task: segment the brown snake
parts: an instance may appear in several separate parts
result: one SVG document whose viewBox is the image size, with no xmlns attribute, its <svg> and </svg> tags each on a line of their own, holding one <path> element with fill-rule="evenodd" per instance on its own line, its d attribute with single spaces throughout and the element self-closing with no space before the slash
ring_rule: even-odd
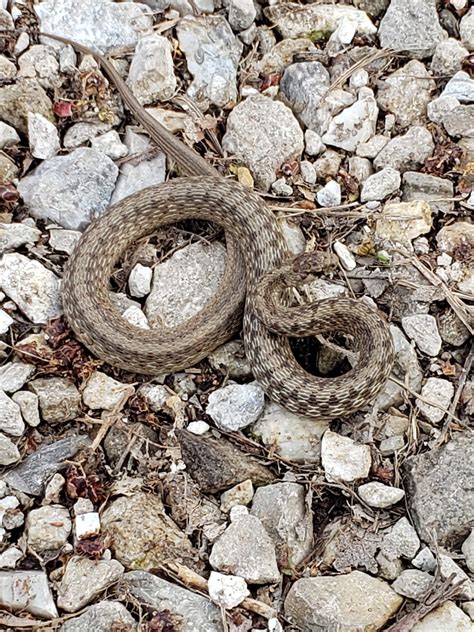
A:
<svg viewBox="0 0 474 632">
<path fill-rule="evenodd" d="M 193 365 L 229 339 L 238 330 L 244 298 L 243 336 L 246 353 L 256 379 L 271 399 L 292 412 L 327 420 L 351 414 L 365 405 L 379 393 L 389 375 L 393 362 L 393 344 L 387 325 L 379 314 L 359 301 L 347 298 L 325 299 L 308 306 L 287 307 L 281 299 L 281 284 L 301 284 L 319 263 L 320 256 L 303 255 L 289 263 L 285 244 L 274 215 L 256 194 L 236 183 L 225 179 L 200 156 L 177 139 L 140 105 L 110 61 L 84 46 L 60 36 L 41 34 L 72 46 L 79 51 L 93 56 L 116 87 L 129 109 L 159 147 L 190 177 L 180 178 L 139 191 L 112 206 L 86 229 L 64 270 L 63 299 L 65 316 L 78 338 L 95 354 L 112 365 L 134 372 L 153 375 L 177 371 Z M 124 320 L 110 300 L 109 280 L 115 264 L 126 249 L 161 226 L 191 218 L 213 222 L 225 228 L 227 253 L 224 275 L 217 292 L 200 313 L 174 329 L 138 329 Z M 356 366 L 343 375 L 332 378 L 316 377 L 305 371 L 294 358 L 287 337 L 332 333 L 336 331 L 352 336 L 359 359 Z"/>
</svg>

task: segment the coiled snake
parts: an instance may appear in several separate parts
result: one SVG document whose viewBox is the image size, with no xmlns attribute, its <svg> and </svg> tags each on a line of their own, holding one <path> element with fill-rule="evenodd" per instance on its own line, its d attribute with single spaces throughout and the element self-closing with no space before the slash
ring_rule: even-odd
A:
<svg viewBox="0 0 474 632">
<path fill-rule="evenodd" d="M 127 106 L 157 144 L 189 177 L 180 178 L 139 191 L 112 206 L 86 229 L 65 268 L 63 283 L 63 300 L 65 316 L 78 338 L 95 354 L 112 365 L 143 374 L 159 374 L 176 371 L 192 366 L 230 338 L 238 330 L 244 298 L 243 335 L 246 353 L 256 379 L 271 399 L 292 412 L 327 420 L 351 414 L 365 405 L 379 393 L 389 375 L 393 362 L 393 344 L 387 325 L 377 312 L 359 301 L 347 298 L 325 299 L 308 306 L 287 307 L 280 299 L 279 283 L 296 284 L 305 281 L 318 257 L 304 255 L 290 262 L 275 216 L 256 194 L 236 183 L 223 178 L 197 154 L 178 140 L 142 108 L 110 62 L 90 49 L 62 37 L 44 34 L 95 57 L 118 90 Z M 160 226 L 190 218 L 207 220 L 222 226 L 226 233 L 227 253 L 224 275 L 217 293 L 196 316 L 174 329 L 138 329 L 124 320 L 110 300 L 109 281 L 114 265 L 125 249 Z M 336 331 L 352 336 L 358 357 L 357 365 L 343 375 L 332 378 L 316 377 L 306 372 L 295 359 L 287 337 L 331 333 Z"/>
</svg>

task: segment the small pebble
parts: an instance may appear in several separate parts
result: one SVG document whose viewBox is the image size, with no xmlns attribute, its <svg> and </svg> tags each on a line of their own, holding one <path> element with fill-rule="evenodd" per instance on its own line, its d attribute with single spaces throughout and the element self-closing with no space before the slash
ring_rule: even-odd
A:
<svg viewBox="0 0 474 632">
<path fill-rule="evenodd" d="M 318 191 L 317 196 L 317 200 L 321 207 L 328 207 L 339 206 L 341 203 L 341 188 L 338 182 L 331 180 L 323 188 Z"/>
<path fill-rule="evenodd" d="M 357 265 L 353 255 L 347 247 L 341 242 L 335 240 L 333 248 L 335 252 L 339 258 L 344 268 L 349 271 L 355 269 Z"/>
</svg>

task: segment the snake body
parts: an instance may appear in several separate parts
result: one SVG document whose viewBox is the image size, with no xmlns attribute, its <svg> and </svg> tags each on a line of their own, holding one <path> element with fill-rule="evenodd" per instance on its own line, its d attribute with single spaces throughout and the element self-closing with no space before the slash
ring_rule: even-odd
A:
<svg viewBox="0 0 474 632">
<path fill-rule="evenodd" d="M 363 407 L 380 392 L 390 372 L 393 362 L 393 347 L 390 333 L 384 320 L 376 311 L 353 299 L 325 299 L 305 307 L 288 307 L 273 300 L 273 287 L 267 283 L 268 292 L 263 290 L 264 281 L 276 270 L 293 269 L 280 230 L 272 212 L 255 193 L 234 182 L 226 180 L 197 154 L 178 140 L 155 120 L 136 100 L 110 61 L 84 46 L 65 38 L 44 34 L 95 57 L 118 90 L 127 106 L 157 144 L 180 168 L 187 176 L 139 191 L 112 206 L 86 229 L 65 267 L 63 282 L 63 300 L 65 316 L 78 338 L 95 354 L 112 365 L 134 372 L 154 375 L 177 371 L 193 365 L 226 341 L 238 330 L 243 307 L 243 336 L 246 353 L 255 377 L 270 398 L 291 412 L 327 420 L 348 415 Z M 110 299 L 109 286 L 110 275 L 121 254 L 136 241 L 164 225 L 191 218 L 210 221 L 223 227 L 226 235 L 227 253 L 224 275 L 216 294 L 197 315 L 174 329 L 138 329 L 124 320 Z M 352 335 L 359 356 L 357 365 L 345 374 L 334 378 L 320 378 L 307 373 L 297 362 L 290 348 L 287 336 L 331 333 L 336 331 Z"/>
</svg>

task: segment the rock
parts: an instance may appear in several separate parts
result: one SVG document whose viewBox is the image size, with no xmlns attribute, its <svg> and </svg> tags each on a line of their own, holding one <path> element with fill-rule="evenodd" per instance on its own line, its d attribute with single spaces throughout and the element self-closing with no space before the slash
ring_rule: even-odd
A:
<svg viewBox="0 0 474 632">
<path fill-rule="evenodd" d="M 48 46 L 40 45 L 32 45 L 28 50 L 19 57 L 18 62 L 19 68 L 18 77 L 25 78 L 36 78 L 41 86 L 45 89 L 52 89 L 58 84 L 59 78 L 59 65 L 54 50 Z"/>
<path fill-rule="evenodd" d="M 252 428 L 252 433 L 263 441 L 264 445 L 273 449 L 283 458 L 298 463 L 317 463 L 320 459 L 320 444 L 321 438 L 328 426 L 328 422 L 319 422 L 311 418 L 289 412 L 275 403 L 267 402 L 260 418 Z"/>
<path fill-rule="evenodd" d="M 357 570 L 348 574 L 336 576 L 323 576 L 299 579 L 292 586 L 285 600 L 285 615 L 291 622 L 302 630 L 328 630 L 332 629 L 363 630 L 367 632 L 381 629 L 391 616 L 397 612 L 403 601 L 385 582 Z"/>
<path fill-rule="evenodd" d="M 18 189 L 33 216 L 39 219 L 50 220 L 65 228 L 82 230 L 93 218 L 102 214 L 108 205 L 118 173 L 118 168 L 106 155 L 92 148 L 80 147 L 67 155 L 54 157 L 44 161 L 32 173 L 21 180 Z"/>
<path fill-rule="evenodd" d="M 303 179 L 306 183 L 312 185 L 316 183 L 317 175 L 314 167 L 312 163 L 308 161 L 304 160 L 300 162 L 300 172 Z"/>
<path fill-rule="evenodd" d="M 0 55 L 0 82 L 5 83 L 12 81 L 16 78 L 17 74 L 17 70 L 16 65 L 9 60 L 3 55 Z"/>
<path fill-rule="evenodd" d="M 470 337 L 470 332 L 452 309 L 449 308 L 438 316 L 438 320 L 439 332 L 444 342 L 457 347 L 462 346 Z"/>
<path fill-rule="evenodd" d="M 422 389 L 421 394 L 424 398 L 434 402 L 443 408 L 448 409 L 454 394 L 454 387 L 452 383 L 445 379 L 432 377 L 427 379 Z M 445 412 L 439 408 L 430 405 L 421 400 L 417 399 L 416 404 L 427 419 L 433 423 L 438 423 L 444 418 Z"/>
<path fill-rule="evenodd" d="M 85 405 L 94 410 L 101 409 L 112 411 L 118 406 L 123 399 L 134 393 L 134 389 L 133 385 L 122 383 L 99 371 L 95 371 L 88 380 L 86 386 L 83 391 L 82 396 Z"/>
<path fill-rule="evenodd" d="M 72 529 L 72 523 L 70 519 L 69 512 L 66 508 L 60 505 L 48 505 L 32 510 L 28 513 L 25 524 L 26 528 L 28 546 L 41 556 L 48 551 L 56 551 L 62 548 L 68 539 Z"/>
<path fill-rule="evenodd" d="M 93 560 L 77 556 L 71 558 L 68 562 L 63 576 L 58 588 L 57 605 L 67 612 L 75 612 L 81 609 L 122 576 L 124 568 L 117 560 Z"/>
<path fill-rule="evenodd" d="M 416 554 L 420 547 L 420 540 L 415 530 L 404 516 L 394 524 L 388 531 L 384 537 L 381 548 L 381 552 L 389 559 L 393 560 L 399 558 L 412 559 Z"/>
<path fill-rule="evenodd" d="M 402 318 L 402 327 L 409 338 L 414 341 L 421 352 L 429 356 L 437 356 L 441 349 L 442 341 L 438 329 L 436 319 L 432 316 L 428 314 L 418 314 L 416 315 L 406 316 Z"/>
<path fill-rule="evenodd" d="M 25 256 L 18 253 L 9 253 L 4 255 L 0 263 L 0 286 L 3 291 L 34 324 L 43 324 L 61 315 L 60 298 L 60 281 L 56 275 L 45 267 L 38 261 L 32 260 Z"/>
<path fill-rule="evenodd" d="M 382 200 L 394 193 L 400 188 L 401 179 L 399 171 L 391 167 L 387 167 L 367 178 L 362 187 L 360 197 L 361 202 L 365 202 L 373 200 Z"/>
<path fill-rule="evenodd" d="M 35 5 L 34 9 L 40 21 L 42 32 L 61 35 L 103 53 L 115 48 L 134 46 L 141 34 L 152 27 L 152 15 L 150 9 L 142 3 L 136 2 L 116 3 L 110 0 L 81 0 L 80 6 L 76 4 L 75 0 L 47 0 L 39 5 Z M 57 42 L 43 38 L 52 46 L 59 47 Z"/>
<path fill-rule="evenodd" d="M 379 445 L 379 450 L 382 456 L 390 456 L 403 449 L 405 445 L 405 441 L 403 436 L 399 435 L 396 435 L 382 440 Z"/>
<path fill-rule="evenodd" d="M 225 264 L 225 250 L 220 243 L 205 244 L 200 241 L 189 245 L 176 252 L 166 261 L 155 267 L 152 289 L 146 301 L 145 313 L 152 327 L 155 323 L 161 323 L 167 327 L 173 327 L 179 325 L 199 312 L 205 304 L 216 292 L 222 277 Z"/>
<path fill-rule="evenodd" d="M 419 126 L 413 126 L 403 135 L 398 136 L 389 141 L 377 156 L 374 161 L 374 165 L 377 170 L 390 166 L 402 172 L 418 169 L 433 152 L 434 148 L 433 140 L 431 134 L 426 128 Z"/>
<path fill-rule="evenodd" d="M 450 38 L 440 42 L 436 47 L 431 63 L 431 70 L 434 75 L 451 77 L 452 75 L 461 70 L 463 60 L 468 56 L 469 52 L 457 39 Z"/>
<path fill-rule="evenodd" d="M 374 481 L 358 486 L 358 493 L 364 502 L 365 502 L 372 507 L 383 509 L 391 506 L 397 503 L 404 498 L 405 494 L 404 490 L 394 487 L 390 487 L 379 482 Z"/>
<path fill-rule="evenodd" d="M 187 92 L 190 97 L 201 99 L 205 97 L 218 107 L 222 107 L 229 102 L 235 102 L 237 98 L 236 75 L 243 47 L 242 43 L 236 38 L 227 20 L 222 16 L 202 16 L 198 17 L 186 16 L 178 23 L 177 32 L 180 48 L 186 56 L 188 71 L 195 77 Z"/>
<path fill-rule="evenodd" d="M 196 436 L 181 430 L 178 437 L 180 443 L 183 461 L 185 462 L 187 471 L 196 482 L 203 493 L 216 493 L 248 479 L 252 481 L 255 486 L 271 482 L 275 477 L 270 471 L 247 454 L 240 451 L 222 437 L 218 439 L 211 436 Z"/>
<path fill-rule="evenodd" d="M 304 148 L 303 133 L 296 119 L 289 108 L 281 102 L 275 101 L 263 95 L 258 95 L 248 98 L 237 105 L 230 114 L 227 121 L 227 129 L 222 141 L 223 149 L 247 165 L 252 172 L 257 185 L 267 191 L 276 177 L 276 170 L 285 162 L 300 156 Z M 251 129 L 253 134 L 248 134 Z"/>
<path fill-rule="evenodd" d="M 341 188 L 339 183 L 335 180 L 331 180 L 323 187 L 317 192 L 317 201 L 320 206 L 324 207 L 328 207 L 339 206 L 341 203 Z"/>
<path fill-rule="evenodd" d="M 169 100 L 175 92 L 177 83 L 174 70 L 171 44 L 167 38 L 154 33 L 143 37 L 138 42 L 130 65 L 127 82 L 134 95 L 142 106 L 159 101 Z"/>
<path fill-rule="evenodd" d="M 45 572 L 41 571 L 27 570 L 29 571 L 4 571 L 0 572 L 0 592 L 2 596 L 2 605 L 7 608 L 16 611 L 28 612 L 33 615 L 49 619 L 57 618 L 58 614 L 48 582 L 48 578 Z"/>
<path fill-rule="evenodd" d="M 350 271 L 356 268 L 357 264 L 353 255 L 349 249 L 346 245 L 339 241 L 335 241 L 333 247 L 334 251 L 338 257 L 342 265 L 346 270 Z"/>
<path fill-rule="evenodd" d="M 449 212 L 453 207 L 453 202 L 447 201 L 434 201 L 440 198 L 450 198 L 454 197 L 454 191 L 453 184 L 450 180 L 422 173 L 408 171 L 403 174 L 403 202 L 409 202 L 415 200 L 426 200 L 434 213 L 441 212 Z"/>
<path fill-rule="evenodd" d="M 424 598 L 433 586 L 434 580 L 433 576 L 418 570 L 407 569 L 402 572 L 392 585 L 394 591 L 403 596 L 416 601 L 423 601 Z"/>
<path fill-rule="evenodd" d="M 89 607 L 84 613 L 77 617 L 65 621 L 60 628 L 60 632 L 88 632 L 93 629 L 96 632 L 109 632 L 122 624 L 125 629 L 132 631 L 136 630 L 137 625 L 135 620 L 122 603 L 111 601 L 103 601 Z"/>
<path fill-rule="evenodd" d="M 21 79 L 12 84 L 0 87 L 0 118 L 24 134 L 28 134 L 28 114 L 30 112 L 43 115 L 48 121 L 53 122 L 54 119 L 51 101 L 44 90 L 36 79 Z"/>
<path fill-rule="evenodd" d="M 210 599 L 215 603 L 223 608 L 230 609 L 239 605 L 246 597 L 250 595 L 246 582 L 243 578 L 235 576 L 224 575 L 215 571 L 211 571 L 208 581 L 208 590 Z"/>
<path fill-rule="evenodd" d="M 35 244 L 41 236 L 41 231 L 25 224 L 0 224 L 0 254 L 2 254 L 8 250 L 15 250 L 24 244 Z"/>
<path fill-rule="evenodd" d="M 324 180 L 336 177 L 342 162 L 342 158 L 340 154 L 334 150 L 329 149 L 325 151 L 321 157 L 316 160 L 313 164 L 319 179 Z"/>
<path fill-rule="evenodd" d="M 28 391 L 18 391 L 12 395 L 12 399 L 20 408 L 21 413 L 24 420 L 29 426 L 35 427 L 39 425 L 41 421 L 39 414 L 39 405 L 38 398 L 35 394 Z"/>
<path fill-rule="evenodd" d="M 75 436 L 73 435 L 45 446 L 41 446 L 38 450 L 25 458 L 20 465 L 11 470 L 2 476 L 3 480 L 13 489 L 18 490 L 31 495 L 38 496 L 42 494 L 44 486 L 47 481 L 51 476 L 62 468 L 64 461 L 71 458 L 80 450 L 88 446 L 89 440 L 87 436 L 79 435 Z"/>
<path fill-rule="evenodd" d="M 290 2 L 284 2 L 267 7 L 264 12 L 271 22 L 275 24 L 283 38 L 293 38 L 310 34 L 317 40 L 317 36 L 324 37 L 336 30 L 342 20 L 354 27 L 359 34 L 375 34 L 376 28 L 365 13 L 348 5 L 314 4 L 306 5 L 299 10 L 295 12 L 295 4 Z"/>
<path fill-rule="evenodd" d="M 377 103 L 374 97 L 373 91 L 369 88 L 360 88 L 358 95 L 358 101 L 335 116 L 331 121 L 327 132 L 322 136 L 322 140 L 325 144 L 337 147 L 347 151 L 354 152 L 359 144 L 367 141 L 375 134 L 378 111 Z"/>
<path fill-rule="evenodd" d="M 221 610 L 206 597 L 164 580 L 153 574 L 140 571 L 125 573 L 122 581 L 129 593 L 136 599 L 147 606 L 160 612 L 169 611 L 173 618 L 177 618 L 178 624 L 182 629 L 197 632 L 223 632 Z"/>
<path fill-rule="evenodd" d="M 166 159 L 164 153 L 160 152 L 157 154 L 153 154 L 153 157 L 146 160 L 141 160 L 135 165 L 134 160 L 121 165 L 120 172 L 114 192 L 111 199 L 111 203 L 114 204 L 131 194 L 150 186 L 159 184 L 165 181 L 165 170 Z M 135 133 L 128 125 L 125 132 L 125 143 L 128 149 L 129 155 L 144 154 L 153 147 L 145 136 Z"/>
<path fill-rule="evenodd" d="M 472 625 L 468 616 L 463 613 L 461 609 L 456 606 L 452 601 L 446 601 L 428 614 L 420 621 L 413 626 L 411 632 L 446 632 L 450 630 L 458 632 L 472 632 Z"/>
<path fill-rule="evenodd" d="M 289 197 L 293 195 L 293 188 L 287 184 L 284 178 L 280 178 L 273 183 L 271 188 L 273 193 L 277 196 L 285 197 Z"/>
<path fill-rule="evenodd" d="M 12 546 L 7 549 L 2 553 L 0 555 L 0 568 L 3 569 L 7 568 L 14 569 L 17 565 L 18 562 L 22 559 L 23 555 L 22 551 L 16 547 Z"/>
<path fill-rule="evenodd" d="M 2 121 L 0 121 L 0 149 L 4 149 L 5 147 L 12 146 L 20 142 L 20 138 L 15 128 L 8 125 Z M 1 75 L 1 69 L 0 71 L 0 77 Z"/>
<path fill-rule="evenodd" d="M 474 10 L 471 8 L 469 12 L 461 19 L 460 26 L 460 33 L 461 39 L 463 43 L 470 52 L 474 51 Z"/>
<path fill-rule="evenodd" d="M 47 485 L 44 494 L 43 504 L 59 503 L 60 499 L 60 495 L 65 485 L 66 481 L 64 477 L 60 473 L 55 473 Z"/>
<path fill-rule="evenodd" d="M 242 31 L 248 29 L 254 22 L 256 15 L 256 11 L 253 0 L 231 0 L 228 7 L 228 19 L 230 24 L 234 31 Z"/>
<path fill-rule="evenodd" d="M 67 149 L 73 149 L 79 147 L 84 144 L 90 142 L 99 135 L 106 133 L 111 129 L 111 123 L 88 121 L 73 124 L 65 133 L 63 139 L 63 146 Z"/>
<path fill-rule="evenodd" d="M 245 350 L 242 342 L 238 341 L 230 341 L 217 349 L 207 357 L 212 367 L 217 370 L 224 370 L 228 375 L 230 379 L 245 379 L 251 377 L 251 368 L 249 363 L 245 356 Z"/>
<path fill-rule="evenodd" d="M 349 174 L 353 176 L 358 182 L 364 182 L 373 172 L 372 164 L 368 159 L 357 156 L 353 156 L 349 158 L 348 169 Z"/>
<path fill-rule="evenodd" d="M 446 32 L 441 28 L 438 18 L 435 0 L 392 0 L 380 24 L 378 33 L 382 47 L 392 49 L 397 52 L 407 52 L 413 57 L 422 59 L 432 55 L 438 43 L 447 37 Z"/>
<path fill-rule="evenodd" d="M 474 520 L 474 497 L 471 484 L 472 476 L 472 463 L 474 456 L 474 441 L 469 435 L 457 434 L 446 445 L 407 459 L 402 468 L 403 479 L 410 511 L 420 536 L 427 542 L 431 543 L 436 532 L 436 542 L 441 546 L 452 543 L 456 544 L 468 534 Z"/>
<path fill-rule="evenodd" d="M 210 428 L 209 424 L 203 421 L 196 421 L 194 422 L 190 422 L 186 427 L 187 430 L 191 433 L 197 435 L 202 435 L 208 432 Z"/>
<path fill-rule="evenodd" d="M 307 129 L 304 134 L 305 144 L 305 152 L 310 156 L 316 156 L 320 154 L 324 148 L 324 145 L 321 138 L 319 134 L 310 129 Z"/>
<path fill-rule="evenodd" d="M 461 549 L 466 561 L 466 565 L 470 572 L 474 572 L 474 529 L 472 529 L 470 534 L 463 543 Z"/>
<path fill-rule="evenodd" d="M 429 232 L 432 227 L 432 215 L 430 205 L 426 202 L 421 200 L 420 201 L 393 203 L 389 203 L 385 205 L 380 218 L 376 222 L 375 232 L 378 238 L 384 240 L 409 246 L 412 240 L 421 235 Z"/>
<path fill-rule="evenodd" d="M 231 523 L 214 544 L 208 561 L 214 569 L 226 571 L 244 578 L 250 584 L 261 584 L 277 582 L 280 576 L 275 555 L 275 548 L 273 543 L 261 522 L 257 517 L 248 514 L 244 507 L 234 507 L 231 511 Z M 240 508 L 243 511 L 235 511 Z"/>
<path fill-rule="evenodd" d="M 76 510 L 76 515 L 74 523 L 74 531 L 77 541 L 86 540 L 93 538 L 99 535 L 101 530 L 101 526 L 99 514 L 97 512 L 91 511 L 79 514 L 78 515 Z"/>
<path fill-rule="evenodd" d="M 248 479 L 226 491 L 221 494 L 221 511 L 228 513 L 233 506 L 238 505 L 249 505 L 254 495 L 254 488 L 251 480 Z"/>
<path fill-rule="evenodd" d="M 460 250 L 472 248 L 474 244 L 474 224 L 462 221 L 459 221 L 452 224 L 444 226 L 437 234 L 436 237 L 437 244 L 440 251 L 453 255 L 456 250 Z"/>
<path fill-rule="evenodd" d="M 21 414 L 19 406 L 11 399 L 6 394 L 3 390 L 0 390 L 0 431 L 7 434 L 18 437 L 22 435 L 25 429 L 25 426 Z"/>
<path fill-rule="evenodd" d="M 51 158 L 57 154 L 60 149 L 60 143 L 57 129 L 54 124 L 39 113 L 28 112 L 28 135 L 31 153 L 35 157 L 41 159 L 46 159 Z"/>
<path fill-rule="evenodd" d="M 325 473 L 326 479 L 331 482 L 337 481 L 352 482 L 358 479 L 367 477 L 372 463 L 370 450 L 369 446 L 358 444 L 349 438 L 327 430 L 324 434 L 321 443 L 321 460 Z"/>
<path fill-rule="evenodd" d="M 66 421 L 75 419 L 80 410 L 81 396 L 75 385 L 71 381 L 66 378 L 41 378 L 33 380 L 29 382 L 29 388 L 38 396 L 41 413 L 43 420 L 52 423 L 63 423 Z"/>
<path fill-rule="evenodd" d="M 16 182 L 19 176 L 19 170 L 17 166 L 14 161 L 9 158 L 5 153 L 0 151 L 0 184 L 7 184 L 14 182 Z"/>
<path fill-rule="evenodd" d="M 20 460 L 21 456 L 19 451 L 15 444 L 7 437 L 0 433 L 0 465 L 5 466 L 10 465 Z"/>
<path fill-rule="evenodd" d="M 128 283 L 131 295 L 135 297 L 143 297 L 149 294 L 151 287 L 151 283 L 153 275 L 153 271 L 150 267 L 137 263 L 132 269 L 130 273 Z"/>
<path fill-rule="evenodd" d="M 463 581 L 459 594 L 459 598 L 466 600 L 472 600 L 474 591 L 473 584 L 466 573 L 458 566 L 450 556 L 440 553 L 438 557 L 439 561 L 439 571 L 441 578 L 447 580 L 452 575 L 454 575 L 454 581 L 457 582 L 461 580 Z"/>
<path fill-rule="evenodd" d="M 432 100 L 427 107 L 427 114 L 430 121 L 440 124 L 442 124 L 445 117 L 460 105 L 459 101 L 453 97 L 443 96 Z"/>
<path fill-rule="evenodd" d="M 442 119 L 442 124 L 450 136 L 455 137 L 461 136 L 474 137 L 474 105 L 459 105 L 446 113 L 445 113 Z"/>
<path fill-rule="evenodd" d="M 138 393 L 141 395 L 152 411 L 159 412 L 163 410 L 166 402 L 171 396 L 171 394 L 166 387 L 160 384 L 156 385 L 147 384 L 140 386 Z"/>
<path fill-rule="evenodd" d="M 318 61 L 296 63 L 289 65 L 284 72 L 280 84 L 280 94 L 292 109 L 299 120 L 308 128 L 320 134 L 326 132 L 330 118 L 330 113 L 325 99 L 331 82 L 329 74 L 325 67 Z"/>
<path fill-rule="evenodd" d="M 0 389 L 8 393 L 13 393 L 21 389 L 36 370 L 34 365 L 28 364 L 21 362 L 10 362 L 4 365 L 0 369 Z"/>
<path fill-rule="evenodd" d="M 101 518 L 103 531 L 112 538 L 112 549 L 115 558 L 121 562 L 127 569 L 134 569 L 150 570 L 157 567 L 166 560 L 178 559 L 182 563 L 198 569 L 197 554 L 186 536 L 166 514 L 160 498 L 154 494 L 139 492 L 128 497 L 124 496 L 119 497 L 112 501 L 102 513 Z"/>
<path fill-rule="evenodd" d="M 50 237 L 49 242 L 53 249 L 60 252 L 64 252 L 71 255 L 81 235 L 79 231 L 60 229 L 50 229 Z"/>
<path fill-rule="evenodd" d="M 402 572 L 404 568 L 404 565 L 400 558 L 391 559 L 387 558 L 383 553 L 379 552 L 376 557 L 378 565 L 378 572 L 381 577 L 388 580 L 395 580 Z"/>
<path fill-rule="evenodd" d="M 428 573 L 432 573 L 436 570 L 437 564 L 436 559 L 431 551 L 428 547 L 423 547 L 415 557 L 411 560 L 411 564 L 420 570 L 424 571 Z"/>
<path fill-rule="evenodd" d="M 91 147 L 96 150 L 102 152 L 112 160 L 118 160 L 128 155 L 128 147 L 122 143 L 119 135 L 114 129 L 105 133 L 91 139 Z"/>
<path fill-rule="evenodd" d="M 460 102 L 474 102 L 474 79 L 472 79 L 467 72 L 462 71 L 458 71 L 447 83 L 440 97 L 445 97 L 447 96 L 456 98 Z"/>
<path fill-rule="evenodd" d="M 380 152 L 390 139 L 386 136 L 379 134 L 374 135 L 367 142 L 359 144 L 356 150 L 356 155 L 361 157 L 373 159 Z"/>
<path fill-rule="evenodd" d="M 230 384 L 222 388 L 216 390 L 209 395 L 206 412 L 213 420 L 219 428 L 230 431 L 236 431 L 246 427 L 257 420 L 264 408 L 264 401 L 265 395 L 263 389 L 255 382 L 248 384 Z"/>
<path fill-rule="evenodd" d="M 417 60 L 412 60 L 390 75 L 380 84 L 377 96 L 377 103 L 384 111 L 393 113 L 397 122 L 402 128 L 423 123 L 426 115 L 426 109 L 431 97 L 431 93 L 436 89 L 436 84 L 431 77 L 424 64 Z"/>
<path fill-rule="evenodd" d="M 296 567 L 310 554 L 313 544 L 312 512 L 307 504 L 305 488 L 297 483 L 287 482 L 283 482 L 261 487 L 256 490 L 251 509 L 251 514 L 259 519 L 275 544 L 277 559 L 280 569 L 292 569 Z"/>
</svg>

